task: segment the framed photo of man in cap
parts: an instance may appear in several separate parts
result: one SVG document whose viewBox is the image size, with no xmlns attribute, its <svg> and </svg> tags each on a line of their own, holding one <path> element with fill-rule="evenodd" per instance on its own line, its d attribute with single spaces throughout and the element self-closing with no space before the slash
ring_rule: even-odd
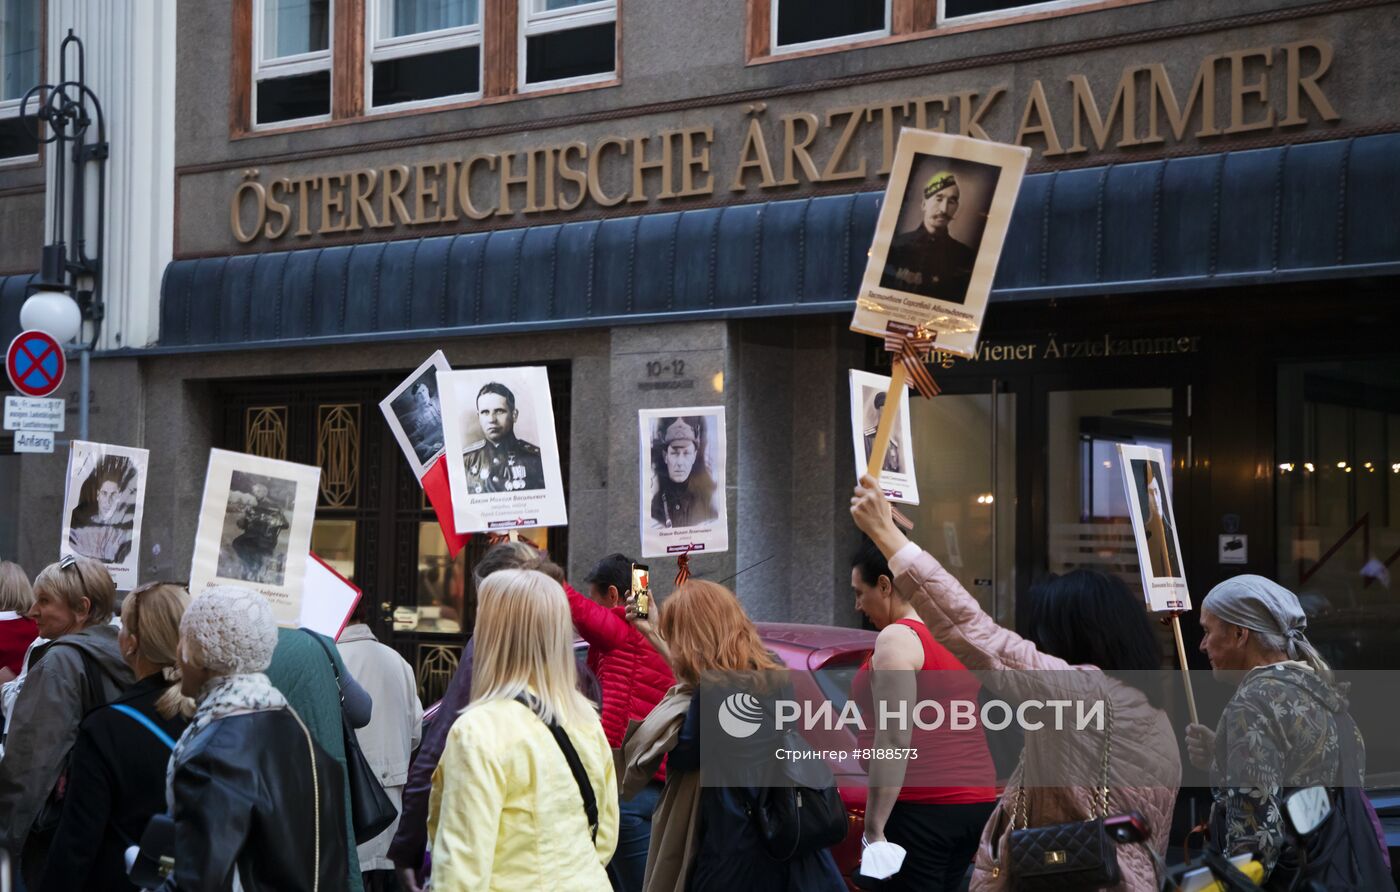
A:
<svg viewBox="0 0 1400 892">
<path fill-rule="evenodd" d="M 454 524 L 459 534 L 527 527 L 558 526 L 568 523 L 547 371 L 543 366 L 452 371 L 438 373 Z"/>
<path fill-rule="evenodd" d="M 387 422 L 417 479 L 421 480 L 439 456 L 444 453 L 445 445 L 437 375 L 451 369 L 440 349 L 435 352 L 381 401 L 380 408 Z"/>
<path fill-rule="evenodd" d="M 866 472 L 881 413 L 884 408 L 891 381 L 889 377 L 856 370 L 849 371 L 851 422 L 857 479 Z M 919 505 L 909 413 L 909 399 L 900 401 L 898 414 L 881 467 L 880 484 L 887 498 L 892 501 L 912 505 Z"/>
<path fill-rule="evenodd" d="M 111 574 L 119 591 L 131 591 L 138 583 L 141 523 L 149 458 L 148 450 L 82 441 L 73 441 L 70 448 L 59 556 L 77 555 L 101 561 Z"/>
<path fill-rule="evenodd" d="M 686 552 L 719 552 L 728 550 L 728 530 L 725 480 L 726 440 L 724 407 L 695 407 L 639 410 L 642 557 L 675 555 Z"/>
<path fill-rule="evenodd" d="M 1122 444 L 1118 444 L 1119 463 L 1122 471 L 1148 608 L 1159 613 L 1191 610 L 1191 604 L 1183 567 L 1174 511 L 1171 502 L 1167 472 L 1169 466 L 1160 448 Z"/>
<path fill-rule="evenodd" d="M 882 338 L 890 322 L 913 327 L 933 337 L 938 348 L 966 356 L 973 355 L 1007 228 L 1029 155 L 1029 149 L 949 135 L 906 129 L 901 134 L 852 324 L 854 330 Z"/>
</svg>

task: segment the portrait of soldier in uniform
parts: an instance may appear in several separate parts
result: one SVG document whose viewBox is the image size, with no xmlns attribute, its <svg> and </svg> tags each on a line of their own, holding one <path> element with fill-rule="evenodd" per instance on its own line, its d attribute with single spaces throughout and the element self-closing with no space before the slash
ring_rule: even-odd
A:
<svg viewBox="0 0 1400 892">
<path fill-rule="evenodd" d="M 128 457 L 119 455 L 104 455 L 82 483 L 79 503 L 70 513 L 69 545 L 76 554 L 110 564 L 124 562 L 130 554 L 134 531 L 137 467 Z"/>
<path fill-rule="evenodd" d="M 865 414 L 866 421 L 864 432 L 864 456 L 868 464 L 878 431 L 879 418 L 886 403 L 886 392 L 871 388 L 866 388 L 869 409 Z M 899 425 L 895 425 L 895 429 L 891 433 L 889 442 L 881 468 L 882 472 L 903 473 L 900 442 Z M 869 394 L 874 391 L 872 400 Z"/>
<path fill-rule="evenodd" d="M 962 202 L 960 186 L 954 173 L 944 170 L 936 173 L 923 183 L 921 220 L 918 227 L 896 234 L 891 242 L 880 284 L 884 287 L 923 295 L 951 303 L 963 304 L 978 253 L 975 248 L 961 241 L 950 232 L 950 226 L 959 213 Z"/>
<path fill-rule="evenodd" d="M 1158 578 L 1179 578 L 1184 575 L 1176 549 L 1176 540 L 1170 504 L 1164 494 L 1161 466 L 1155 462 L 1134 459 L 1131 464 L 1138 491 L 1138 498 L 1152 576 Z"/>
<path fill-rule="evenodd" d="M 255 583 L 282 586 L 285 575 L 291 519 L 289 513 L 295 501 L 296 482 L 238 471 L 233 471 L 217 570 L 217 576 Z"/>
<path fill-rule="evenodd" d="M 476 398 L 477 415 L 483 439 L 466 446 L 463 456 L 468 492 L 472 494 L 513 492 L 544 489 L 546 484 L 539 447 L 516 436 L 515 429 L 520 414 L 514 393 L 502 383 L 490 382 L 480 388 Z"/>
<path fill-rule="evenodd" d="M 650 519 L 655 528 L 678 528 L 689 527 L 715 520 L 720 516 L 716 504 L 717 486 L 706 461 L 706 418 L 699 416 L 684 417 L 665 417 L 658 419 L 653 429 L 651 450 L 654 494 L 650 503 Z"/>
</svg>

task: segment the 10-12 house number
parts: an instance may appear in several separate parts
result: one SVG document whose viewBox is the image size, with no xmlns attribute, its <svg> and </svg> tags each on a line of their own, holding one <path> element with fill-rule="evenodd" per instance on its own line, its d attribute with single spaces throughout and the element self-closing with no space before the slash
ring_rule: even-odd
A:
<svg viewBox="0 0 1400 892">
<path fill-rule="evenodd" d="M 664 378 L 684 378 L 686 365 L 684 359 L 674 358 L 669 360 L 654 360 L 646 363 L 646 375 L 647 379 Z"/>
</svg>

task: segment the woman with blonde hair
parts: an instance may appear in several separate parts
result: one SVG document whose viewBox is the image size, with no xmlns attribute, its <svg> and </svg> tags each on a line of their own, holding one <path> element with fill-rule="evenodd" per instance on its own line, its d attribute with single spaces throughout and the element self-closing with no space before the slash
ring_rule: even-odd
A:
<svg viewBox="0 0 1400 892">
<path fill-rule="evenodd" d="M 122 627 L 117 640 L 123 657 L 139 681 L 105 707 L 93 711 L 83 721 L 74 747 L 65 802 L 51 857 L 44 875 L 43 890 L 129 890 L 122 856 L 127 846 L 138 843 L 149 818 L 165 811 L 165 774 L 174 741 L 180 737 L 194 712 L 194 701 L 182 695 L 177 659 L 180 624 L 191 598 L 181 584 L 158 582 L 140 586 L 126 597 L 121 609 Z"/>
<path fill-rule="evenodd" d="M 628 617 L 670 664 L 679 682 L 628 738 L 624 748 L 625 778 L 623 794 L 628 795 L 650 778 L 664 756 L 668 758 L 665 787 L 655 812 L 644 887 L 647 892 L 737 892 L 741 890 L 843 892 L 846 888 L 829 850 L 821 849 L 781 861 L 769 855 L 754 812 L 764 787 L 780 781 L 772 772 L 772 754 L 784 741 L 767 720 L 746 740 L 724 740 L 725 777 L 745 783 L 732 786 L 699 785 L 702 725 L 697 690 L 702 680 L 759 703 L 765 714 L 771 716 L 774 699 L 792 696 L 790 687 L 778 672 L 784 665 L 763 645 L 759 633 L 732 591 L 710 581 L 690 579 L 679 586 L 660 609 L 659 628 L 637 616 L 634 602 L 629 602 Z"/>
<path fill-rule="evenodd" d="M 470 703 L 453 724 L 434 777 L 428 817 L 435 892 L 541 889 L 606 891 L 611 888 L 604 868 L 613 854 L 618 832 L 618 789 L 612 755 L 597 712 L 577 688 L 571 616 L 562 586 L 539 571 L 511 569 L 495 572 L 480 582 Z"/>
<path fill-rule="evenodd" d="M 33 583 L 34 601 L 29 615 L 37 623 L 40 635 L 51 640 L 42 657 L 30 668 L 11 713 L 4 758 L 0 760 L 0 843 L 14 855 L 22 853 L 20 863 L 26 888 L 38 888 L 48 849 L 61 815 L 64 793 L 62 781 L 81 721 L 88 712 L 115 699 L 135 681 L 119 649 L 117 629 L 110 624 L 117 592 L 111 575 L 102 564 L 89 558 L 68 556 L 42 570 Z"/>
</svg>

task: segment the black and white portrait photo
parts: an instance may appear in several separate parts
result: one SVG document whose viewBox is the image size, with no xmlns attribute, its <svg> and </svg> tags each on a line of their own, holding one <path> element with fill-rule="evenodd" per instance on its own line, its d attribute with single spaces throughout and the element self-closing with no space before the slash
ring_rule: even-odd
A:
<svg viewBox="0 0 1400 892">
<path fill-rule="evenodd" d="M 640 419 L 642 466 L 643 556 L 660 556 L 686 550 L 720 551 L 727 549 L 727 527 L 724 482 L 724 414 L 720 406 L 689 409 L 641 410 Z"/>
<path fill-rule="evenodd" d="M 447 462 L 455 525 L 460 533 L 495 530 L 504 528 L 548 526 L 562 524 L 566 515 L 548 374 L 542 366 L 451 371 L 440 376 Z"/>
<path fill-rule="evenodd" d="M 880 420 L 888 398 L 891 378 L 857 370 L 850 370 L 851 427 L 856 466 L 856 480 L 869 469 Z M 915 505 L 919 504 L 911 438 L 910 401 L 907 395 L 902 399 L 892 428 L 888 446 L 884 451 L 878 468 L 881 488 L 891 501 Z"/>
<path fill-rule="evenodd" d="M 445 441 L 437 375 L 450 369 L 441 351 L 437 351 L 397 387 L 381 403 L 381 410 L 417 477 L 421 478 L 444 451 Z"/>
<path fill-rule="evenodd" d="M 139 533 L 148 454 L 145 450 L 75 440 L 71 447 L 65 503 L 62 553 L 79 555 L 97 560 L 107 566 L 120 590 L 130 590 L 136 583 L 136 565 L 139 558 Z"/>
<path fill-rule="evenodd" d="M 1024 147 L 906 128 L 899 137 L 851 324 L 853 331 L 884 338 L 891 323 L 933 336 L 938 349 L 962 356 L 974 356 L 982 321 L 1030 150 Z"/>
<path fill-rule="evenodd" d="M 530 438 L 539 439 L 534 431 L 533 412 L 527 411 L 522 425 L 520 396 L 503 381 L 489 380 L 480 385 L 474 398 L 475 416 L 465 420 L 465 431 L 469 440 L 462 454 L 468 492 L 475 494 L 511 492 L 544 489 L 545 483 L 540 447 Z"/>
<path fill-rule="evenodd" d="M 1158 612 L 1188 611 L 1191 606 L 1181 554 L 1164 455 L 1160 448 L 1119 443 L 1118 449 L 1144 589 L 1149 609 Z"/>
<path fill-rule="evenodd" d="M 217 573 L 222 578 L 279 586 L 284 582 L 293 508 L 296 494 L 296 481 L 234 470 L 231 477 Z"/>
<path fill-rule="evenodd" d="M 1001 170 L 993 165 L 915 152 L 894 236 L 891 241 L 880 282 L 883 288 L 908 292 L 959 305 L 965 302 L 991 202 Z"/>
<path fill-rule="evenodd" d="M 1177 535 L 1171 506 L 1164 494 L 1166 489 L 1165 478 L 1161 463 L 1155 460 L 1132 459 L 1130 465 L 1137 493 L 1138 509 L 1144 533 L 1152 576 L 1158 578 L 1182 578 L 1183 574 L 1177 548 Z"/>
<path fill-rule="evenodd" d="M 189 590 L 194 597 L 207 586 L 234 583 L 246 585 L 266 597 L 280 625 L 296 628 L 301 620 L 304 589 L 321 468 L 217 449 L 211 450 L 194 549 Z"/>
</svg>

